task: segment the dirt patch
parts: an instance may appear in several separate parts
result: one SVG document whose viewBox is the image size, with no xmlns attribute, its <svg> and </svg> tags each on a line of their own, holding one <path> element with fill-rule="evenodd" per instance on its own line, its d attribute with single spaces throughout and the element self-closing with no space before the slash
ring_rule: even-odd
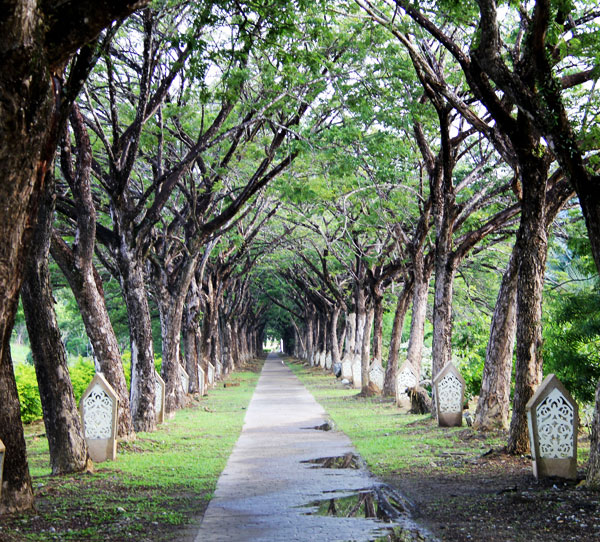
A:
<svg viewBox="0 0 600 542">
<path fill-rule="evenodd" d="M 501 449 L 493 449 L 476 458 L 461 457 L 457 455 L 440 458 L 440 463 L 459 462 L 467 469 L 454 475 L 438 465 L 427 468 L 416 468 L 391 474 L 385 478 L 386 482 L 397 488 L 413 502 L 413 518 L 425 525 L 443 541 L 516 542 L 551 542 L 600 540 L 600 493 L 588 489 L 578 481 L 567 481 L 556 479 L 537 480 L 533 477 L 530 458 L 510 456 Z M 478 438 L 476 433 L 466 431 L 467 438 Z M 584 471 L 579 474 L 584 479 Z"/>
</svg>

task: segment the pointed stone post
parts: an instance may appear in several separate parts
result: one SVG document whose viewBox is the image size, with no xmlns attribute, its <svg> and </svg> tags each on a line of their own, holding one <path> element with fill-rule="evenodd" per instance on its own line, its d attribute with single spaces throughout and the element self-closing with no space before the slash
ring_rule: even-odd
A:
<svg viewBox="0 0 600 542">
<path fill-rule="evenodd" d="M 370 385 L 376 392 L 381 393 L 383 389 L 385 374 L 383 369 L 381 365 L 376 361 L 371 366 L 369 373 L 369 381 Z"/>
<path fill-rule="evenodd" d="M 184 366 L 179 365 L 180 379 L 184 395 L 190 394 L 189 393 L 189 386 L 190 380 L 189 376 L 187 372 L 183 367 Z"/>
<path fill-rule="evenodd" d="M 80 403 L 80 413 L 83 424 L 85 437 L 88 447 L 90 456 L 94 462 L 102 462 L 108 459 L 112 460 L 116 459 L 116 448 L 118 396 L 105 378 L 101 373 L 97 373 L 82 396 Z"/>
<path fill-rule="evenodd" d="M 158 425 L 164 423 L 165 409 L 165 390 L 166 386 L 164 381 L 157 371 L 155 371 L 155 403 L 156 421 Z"/>
<path fill-rule="evenodd" d="M 465 380 L 452 362 L 448 362 L 437 375 L 433 382 L 435 402 L 439 427 L 458 427 L 462 426 L 465 385 Z"/>
<path fill-rule="evenodd" d="M 577 479 L 577 438 L 579 421 L 578 406 L 568 391 L 554 374 L 549 374 L 544 380 L 526 406 L 534 477 L 538 478 L 547 477 L 558 477 L 570 479 Z"/>
<path fill-rule="evenodd" d="M 2 491 L 3 471 L 3 466 L 5 454 L 5 446 L 2 441 L 1 439 L 0 441 L 0 498 L 1 496 Z"/>
<path fill-rule="evenodd" d="M 205 388 L 206 384 L 205 373 L 200 364 L 197 365 L 198 383 L 198 388 L 200 395 L 200 396 L 204 396 L 206 394 L 206 390 Z"/>
<path fill-rule="evenodd" d="M 346 360 L 342 362 L 342 378 L 347 380 L 352 383 L 352 376 L 353 378 L 352 369 L 352 363 L 351 359 L 346 359 Z"/>
<path fill-rule="evenodd" d="M 362 389 L 361 359 L 360 356 L 354 356 L 352 359 L 352 378 L 353 388 L 358 389 Z"/>
<path fill-rule="evenodd" d="M 208 382 L 208 386 L 212 388 L 215 384 L 215 367 L 209 361 L 208 366 L 208 376 L 207 380 Z"/>
<path fill-rule="evenodd" d="M 397 371 L 396 382 L 396 403 L 399 408 L 408 411 L 412 408 L 410 396 L 406 392 L 406 388 L 415 388 L 418 384 L 418 377 L 413 366 L 410 362 L 405 361 Z"/>
</svg>

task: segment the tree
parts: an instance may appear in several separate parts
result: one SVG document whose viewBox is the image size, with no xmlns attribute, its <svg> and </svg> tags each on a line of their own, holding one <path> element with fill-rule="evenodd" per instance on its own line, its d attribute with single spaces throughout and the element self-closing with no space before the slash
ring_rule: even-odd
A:
<svg viewBox="0 0 600 542">
<path fill-rule="evenodd" d="M 33 502 L 20 419 L 9 344 L 28 246 L 45 177 L 49 170 L 60 132 L 68 110 L 88 72 L 93 49 L 82 46 L 96 38 L 101 31 L 115 20 L 125 17 L 149 1 L 108 1 L 100 4 L 90 1 L 39 5 L 18 1 L 3 5 L 3 16 L 0 22 L 0 59 L 3 69 L 0 87 L 3 97 L 0 107 L 1 130 L 0 159 L 0 198 L 5 204 L 0 212 L 0 235 L 3 241 L 0 251 L 0 337 L 0 392 L 6 405 L 0 414 L 0 436 L 6 447 L 5 472 L 0 514 L 30 508 Z M 65 87 L 62 77 L 64 66 L 82 48 L 72 69 L 70 81 Z"/>
</svg>

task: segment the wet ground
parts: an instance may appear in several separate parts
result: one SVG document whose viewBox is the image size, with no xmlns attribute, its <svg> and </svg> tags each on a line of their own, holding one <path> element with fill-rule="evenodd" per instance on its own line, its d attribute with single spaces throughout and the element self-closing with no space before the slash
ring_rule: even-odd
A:
<svg viewBox="0 0 600 542">
<path fill-rule="evenodd" d="M 323 409 L 294 375 L 274 354 L 267 359 L 248 410 L 243 431 L 225 468 L 195 538 L 195 542 L 210 541 L 260 541 L 271 542 L 314 541 L 325 542 L 332 541 L 435 540 L 431 534 L 413 521 L 409 503 L 395 490 L 372 477 L 357 456 L 349 440 L 343 433 L 330 429 Z"/>
</svg>

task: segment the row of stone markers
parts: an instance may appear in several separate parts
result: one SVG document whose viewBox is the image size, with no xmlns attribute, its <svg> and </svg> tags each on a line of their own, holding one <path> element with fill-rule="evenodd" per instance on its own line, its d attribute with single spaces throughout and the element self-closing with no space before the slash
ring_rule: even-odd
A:
<svg viewBox="0 0 600 542">
<path fill-rule="evenodd" d="M 577 438 L 579 422 L 577 403 L 555 375 L 550 374 L 545 379 L 527 405 L 527 413 L 533 469 L 536 478 L 553 476 L 574 479 L 577 475 Z M 462 426 L 465 385 L 465 380 L 455 366 L 450 362 L 440 372 L 433 381 L 433 393 L 436 412 L 439 425 L 445 427 Z M 420 382 L 418 376 L 409 362 L 405 362 L 397 371 L 396 392 L 396 402 L 398 407 L 407 412 L 412 409 L 412 402 L 407 390 L 416 388 Z M 369 372 L 370 383 L 377 389 L 382 390 L 385 375 L 382 367 L 378 364 L 374 363 Z M 357 372 L 350 361 L 342 364 L 342 378 L 354 379 Z"/>
<path fill-rule="evenodd" d="M 101 373 L 96 373 L 83 395 L 80 402 L 80 413 L 83 423 L 84 433 L 91 459 L 98 463 L 116 458 L 117 446 L 117 421 L 118 397 L 115 391 Z M 159 374 L 155 371 L 155 408 L 157 423 L 163 423 L 165 410 L 165 383 Z M 208 378 L 205 378 L 205 372 L 199 365 L 198 370 L 198 388 L 203 396 L 206 392 L 208 387 L 215 387 L 215 370 L 213 365 L 208 363 Z M 190 379 L 184 368 L 180 366 L 180 376 L 184 393 L 188 394 Z M 0 484 L 2 470 L 3 448 L 0 441 Z"/>
</svg>

